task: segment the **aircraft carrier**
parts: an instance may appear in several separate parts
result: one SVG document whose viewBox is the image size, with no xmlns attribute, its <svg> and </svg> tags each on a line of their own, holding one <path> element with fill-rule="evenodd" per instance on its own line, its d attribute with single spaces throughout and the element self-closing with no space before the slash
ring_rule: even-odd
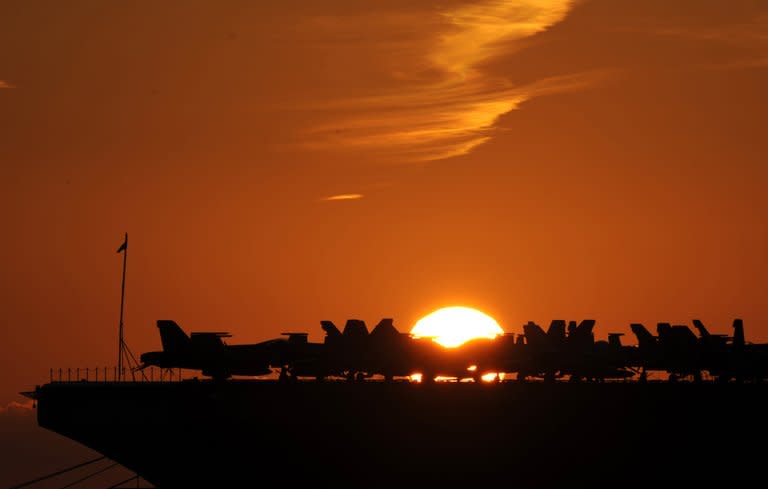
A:
<svg viewBox="0 0 768 489">
<path fill-rule="evenodd" d="M 79 442 L 134 471 L 158 487 L 484 487 L 644 487 L 677 484 L 711 486 L 724 482 L 737 487 L 764 478 L 765 444 L 768 431 L 768 389 L 763 383 L 665 382 L 564 383 L 560 382 L 441 383 L 241 380 L 189 380 L 170 382 L 110 382 L 100 381 L 54 381 L 34 389 L 39 425 Z"/>
</svg>

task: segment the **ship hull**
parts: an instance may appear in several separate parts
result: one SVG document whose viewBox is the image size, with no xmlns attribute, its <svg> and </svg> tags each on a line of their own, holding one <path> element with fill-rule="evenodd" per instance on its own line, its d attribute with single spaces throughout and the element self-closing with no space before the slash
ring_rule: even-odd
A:
<svg viewBox="0 0 768 489">
<path fill-rule="evenodd" d="M 315 487 L 436 487 L 444 484 L 475 487 L 587 485 L 636 487 L 677 481 L 683 483 L 744 480 L 762 472 L 762 453 L 750 450 L 749 439 L 764 447 L 767 432 L 768 389 L 766 385 L 627 383 L 595 384 L 504 383 L 500 384 L 442 383 L 431 385 L 373 382 L 314 382 L 232 381 L 228 382 L 188 381 L 168 383 L 52 383 L 37 388 L 39 425 L 75 440 L 126 466 L 158 487 L 218 487 L 311 485 Z"/>
</svg>

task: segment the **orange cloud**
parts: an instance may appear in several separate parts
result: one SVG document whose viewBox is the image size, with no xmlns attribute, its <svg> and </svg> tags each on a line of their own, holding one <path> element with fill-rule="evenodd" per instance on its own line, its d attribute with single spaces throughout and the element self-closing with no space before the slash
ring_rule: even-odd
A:
<svg viewBox="0 0 768 489">
<path fill-rule="evenodd" d="M 7 88 L 15 88 L 13 85 L 8 82 L 4 80 L 0 80 L 0 89 Z"/>
<path fill-rule="evenodd" d="M 0 415 L 4 414 L 13 415 L 25 415 L 32 412 L 33 406 L 33 401 L 29 400 L 22 403 L 21 402 L 13 401 L 4 406 L 0 406 Z"/>
<path fill-rule="evenodd" d="M 442 14 L 454 28 L 449 32 L 440 36 L 436 47 L 431 56 L 437 66 L 444 67 L 448 72 L 464 76 L 478 64 L 507 50 L 509 46 L 503 43 L 532 36 L 563 20 L 572 6 L 572 0 L 488 0 L 481 2 L 467 4 Z"/>
<path fill-rule="evenodd" d="M 491 139 L 496 122 L 503 115 L 518 108 L 525 101 L 538 96 L 584 89 L 597 83 L 608 75 L 608 70 L 588 72 L 547 78 L 530 84 L 514 87 L 502 80 L 479 80 L 472 79 L 437 92 L 421 92 L 399 95 L 384 95 L 346 102 L 352 106 L 365 107 L 364 111 L 353 112 L 345 119 L 337 119 L 334 123 L 317 127 L 315 132 L 325 139 L 319 146 L 329 144 L 338 147 L 361 149 L 385 149 L 405 159 L 418 161 L 437 160 L 465 154 Z"/>
<path fill-rule="evenodd" d="M 321 200 L 328 201 L 336 201 L 353 200 L 357 200 L 363 198 L 362 194 L 353 193 L 355 194 L 340 194 L 326 197 Z"/>
<path fill-rule="evenodd" d="M 746 22 L 707 26 L 700 26 L 683 28 L 679 27 L 669 27 L 652 31 L 657 35 L 672 37 L 692 39 L 699 42 L 718 43 L 735 49 L 737 54 L 729 59 L 702 67 L 705 68 L 730 70 L 735 69 L 763 68 L 768 66 L 768 13 L 757 16 Z"/>
<path fill-rule="evenodd" d="M 574 4 L 571 0 L 485 0 L 456 6 L 441 12 L 411 13 L 411 17 L 396 16 L 406 32 L 414 32 L 409 26 L 420 24 L 432 30 L 430 35 L 409 37 L 409 43 L 380 40 L 396 47 L 397 61 L 383 65 L 399 66 L 390 75 L 399 82 L 398 89 L 365 97 L 334 101 L 322 107 L 334 113 L 333 121 L 313 128 L 311 145 L 316 148 L 366 149 L 386 152 L 407 160 L 435 160 L 466 154 L 490 139 L 499 117 L 519 107 L 521 103 L 535 96 L 587 87 L 595 78 L 594 72 L 549 79 L 523 86 L 514 86 L 507 80 L 482 69 L 483 63 L 519 48 L 515 42 L 534 35 L 563 20 Z M 383 32 L 372 27 L 371 32 Z"/>
</svg>

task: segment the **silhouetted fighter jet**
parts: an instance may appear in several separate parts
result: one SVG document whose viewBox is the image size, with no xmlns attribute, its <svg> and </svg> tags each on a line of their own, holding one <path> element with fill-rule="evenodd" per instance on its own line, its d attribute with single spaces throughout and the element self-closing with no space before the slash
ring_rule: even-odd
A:
<svg viewBox="0 0 768 489">
<path fill-rule="evenodd" d="M 386 381 L 390 381 L 395 377 L 407 377 L 423 367 L 424 358 L 417 354 L 420 348 L 424 348 L 423 344 L 414 338 L 408 333 L 402 333 L 396 329 L 391 318 L 383 318 L 369 334 L 365 362 L 365 369 L 369 375 L 382 375 Z"/>
<path fill-rule="evenodd" d="M 742 380 L 762 381 L 768 378 L 768 344 L 752 344 L 745 341 L 743 321 L 736 318 L 733 322 L 733 336 L 710 334 L 699 319 L 693 321 L 700 334 L 699 341 L 706 370 L 719 381 Z"/>
<path fill-rule="evenodd" d="M 524 355 L 525 359 L 518 374 L 518 380 L 525 380 L 529 377 L 542 377 L 546 381 L 553 381 L 558 376 L 562 362 L 562 356 L 565 349 L 566 325 L 565 320 L 552 320 L 546 333 L 536 322 L 530 321 L 523 326 L 525 346 Z"/>
<path fill-rule="evenodd" d="M 496 374 L 518 372 L 524 365 L 522 353 L 526 346 L 522 344 L 523 336 L 510 333 L 506 333 L 493 339 L 481 338 L 470 340 L 457 348 L 443 351 L 443 355 L 448 358 L 445 366 L 449 373 L 444 375 L 456 376 L 459 380 L 469 377 L 478 383 L 486 374 Z M 497 382 L 501 377 L 496 377 Z M 521 340 L 518 344 L 517 339 Z"/>
<path fill-rule="evenodd" d="M 342 333 L 331 321 L 321 321 L 321 325 L 326 334 L 324 351 L 322 359 L 316 366 L 317 370 L 329 376 L 339 376 L 352 380 L 362 380 L 377 375 L 383 376 L 388 382 L 395 377 L 404 377 L 420 372 L 427 382 L 438 376 L 467 377 L 474 375 L 466 369 L 471 365 L 464 352 L 473 351 L 469 344 L 457 349 L 446 349 L 428 338 L 414 338 L 408 333 L 401 333 L 395 327 L 391 318 L 383 318 L 370 333 L 362 320 L 356 319 L 348 319 Z"/>
<path fill-rule="evenodd" d="M 706 357 L 699 341 L 691 330 L 686 325 L 673 325 L 663 322 L 657 324 L 657 336 L 653 336 L 642 324 L 634 323 L 630 326 L 638 341 L 637 355 L 630 360 L 634 366 L 642 369 L 641 380 L 646 380 L 648 371 L 663 371 L 669 373 L 669 381 L 674 382 L 681 377 L 692 376 L 695 381 L 701 381 L 702 372 L 706 367 Z"/>
<path fill-rule="evenodd" d="M 321 326 L 326 335 L 323 359 L 319 362 L 318 369 L 325 371 L 326 375 L 344 377 L 350 380 L 361 380 L 376 375 L 383 375 L 386 381 L 398 376 L 407 376 L 424 368 L 425 363 L 431 365 L 433 355 L 427 355 L 423 352 L 435 350 L 432 346 L 413 338 L 407 333 L 401 333 L 394 326 L 392 318 L 383 318 L 369 334 L 364 321 L 357 319 L 348 319 L 342 332 L 330 321 L 321 321 Z"/>
<path fill-rule="evenodd" d="M 312 343 L 308 341 L 308 332 L 292 332 L 281 334 L 287 338 L 274 339 L 265 343 L 265 351 L 259 352 L 268 361 L 270 366 L 279 370 L 279 380 L 283 381 L 296 379 L 301 376 L 324 377 L 318 375 L 317 364 L 324 356 L 324 345 L 320 343 Z"/>
<path fill-rule="evenodd" d="M 632 377 L 637 373 L 627 365 L 626 360 L 634 349 L 621 344 L 621 333 L 609 333 L 608 340 L 595 340 L 593 332 L 595 320 L 583 320 L 577 326 L 575 321 L 570 321 L 569 323 L 564 370 L 560 373 L 568 374 L 570 382 L 578 382 L 582 380 L 587 380 L 601 382 L 607 379 L 623 379 Z"/>
<path fill-rule="evenodd" d="M 362 380 L 367 374 L 365 367 L 369 333 L 364 321 L 357 319 L 349 319 L 346 323 L 343 332 L 338 329 L 332 321 L 325 320 L 321 322 L 321 326 L 325 333 L 323 358 L 316 366 L 319 373 L 318 377 L 331 376 L 342 376 L 350 380 Z"/>
<path fill-rule="evenodd" d="M 548 382 L 566 376 L 573 382 L 584 380 L 602 381 L 608 378 L 625 378 L 633 376 L 634 372 L 626 366 L 623 360 L 626 355 L 626 347 L 621 346 L 619 334 L 611 334 L 608 341 L 595 341 L 593 330 L 596 320 L 588 319 L 579 321 L 553 320 L 546 332 L 537 324 L 530 322 L 523 326 L 526 347 L 520 354 L 518 380 L 524 380 L 529 376 L 542 378 Z"/>
<path fill-rule="evenodd" d="M 172 320 L 157 320 L 157 326 L 160 332 L 163 350 L 144 353 L 140 356 L 141 368 L 156 366 L 162 368 L 180 368 L 198 370 L 204 375 L 219 379 L 225 379 L 233 375 L 259 376 L 271 373 L 270 364 L 273 360 L 271 356 L 275 354 L 274 343 L 281 340 L 271 340 L 255 344 L 227 345 L 223 339 L 231 336 L 227 333 L 219 332 L 194 332 L 189 336 Z"/>
</svg>

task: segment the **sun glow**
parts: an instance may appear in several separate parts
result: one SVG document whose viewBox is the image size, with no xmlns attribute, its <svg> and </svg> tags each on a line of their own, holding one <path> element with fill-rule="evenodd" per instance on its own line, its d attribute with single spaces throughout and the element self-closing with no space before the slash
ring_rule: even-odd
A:
<svg viewBox="0 0 768 489">
<path fill-rule="evenodd" d="M 493 382 L 504 381 L 506 374 L 504 373 L 493 373 L 482 374 L 481 380 L 488 383 Z M 410 381 L 420 383 L 423 381 L 423 374 L 419 373 L 414 373 L 409 376 Z M 443 381 L 454 381 L 459 380 L 454 377 L 445 377 L 439 376 L 434 379 L 438 382 Z M 473 378 L 468 380 L 473 381 Z"/>
<path fill-rule="evenodd" d="M 443 308 L 433 312 L 420 319 L 411 330 L 411 334 L 417 337 L 431 337 L 439 344 L 446 347 L 456 347 L 471 339 L 480 338 L 493 338 L 504 333 L 503 329 L 499 325 L 493 318 L 482 312 L 472 308 L 456 306 Z"/>
</svg>

